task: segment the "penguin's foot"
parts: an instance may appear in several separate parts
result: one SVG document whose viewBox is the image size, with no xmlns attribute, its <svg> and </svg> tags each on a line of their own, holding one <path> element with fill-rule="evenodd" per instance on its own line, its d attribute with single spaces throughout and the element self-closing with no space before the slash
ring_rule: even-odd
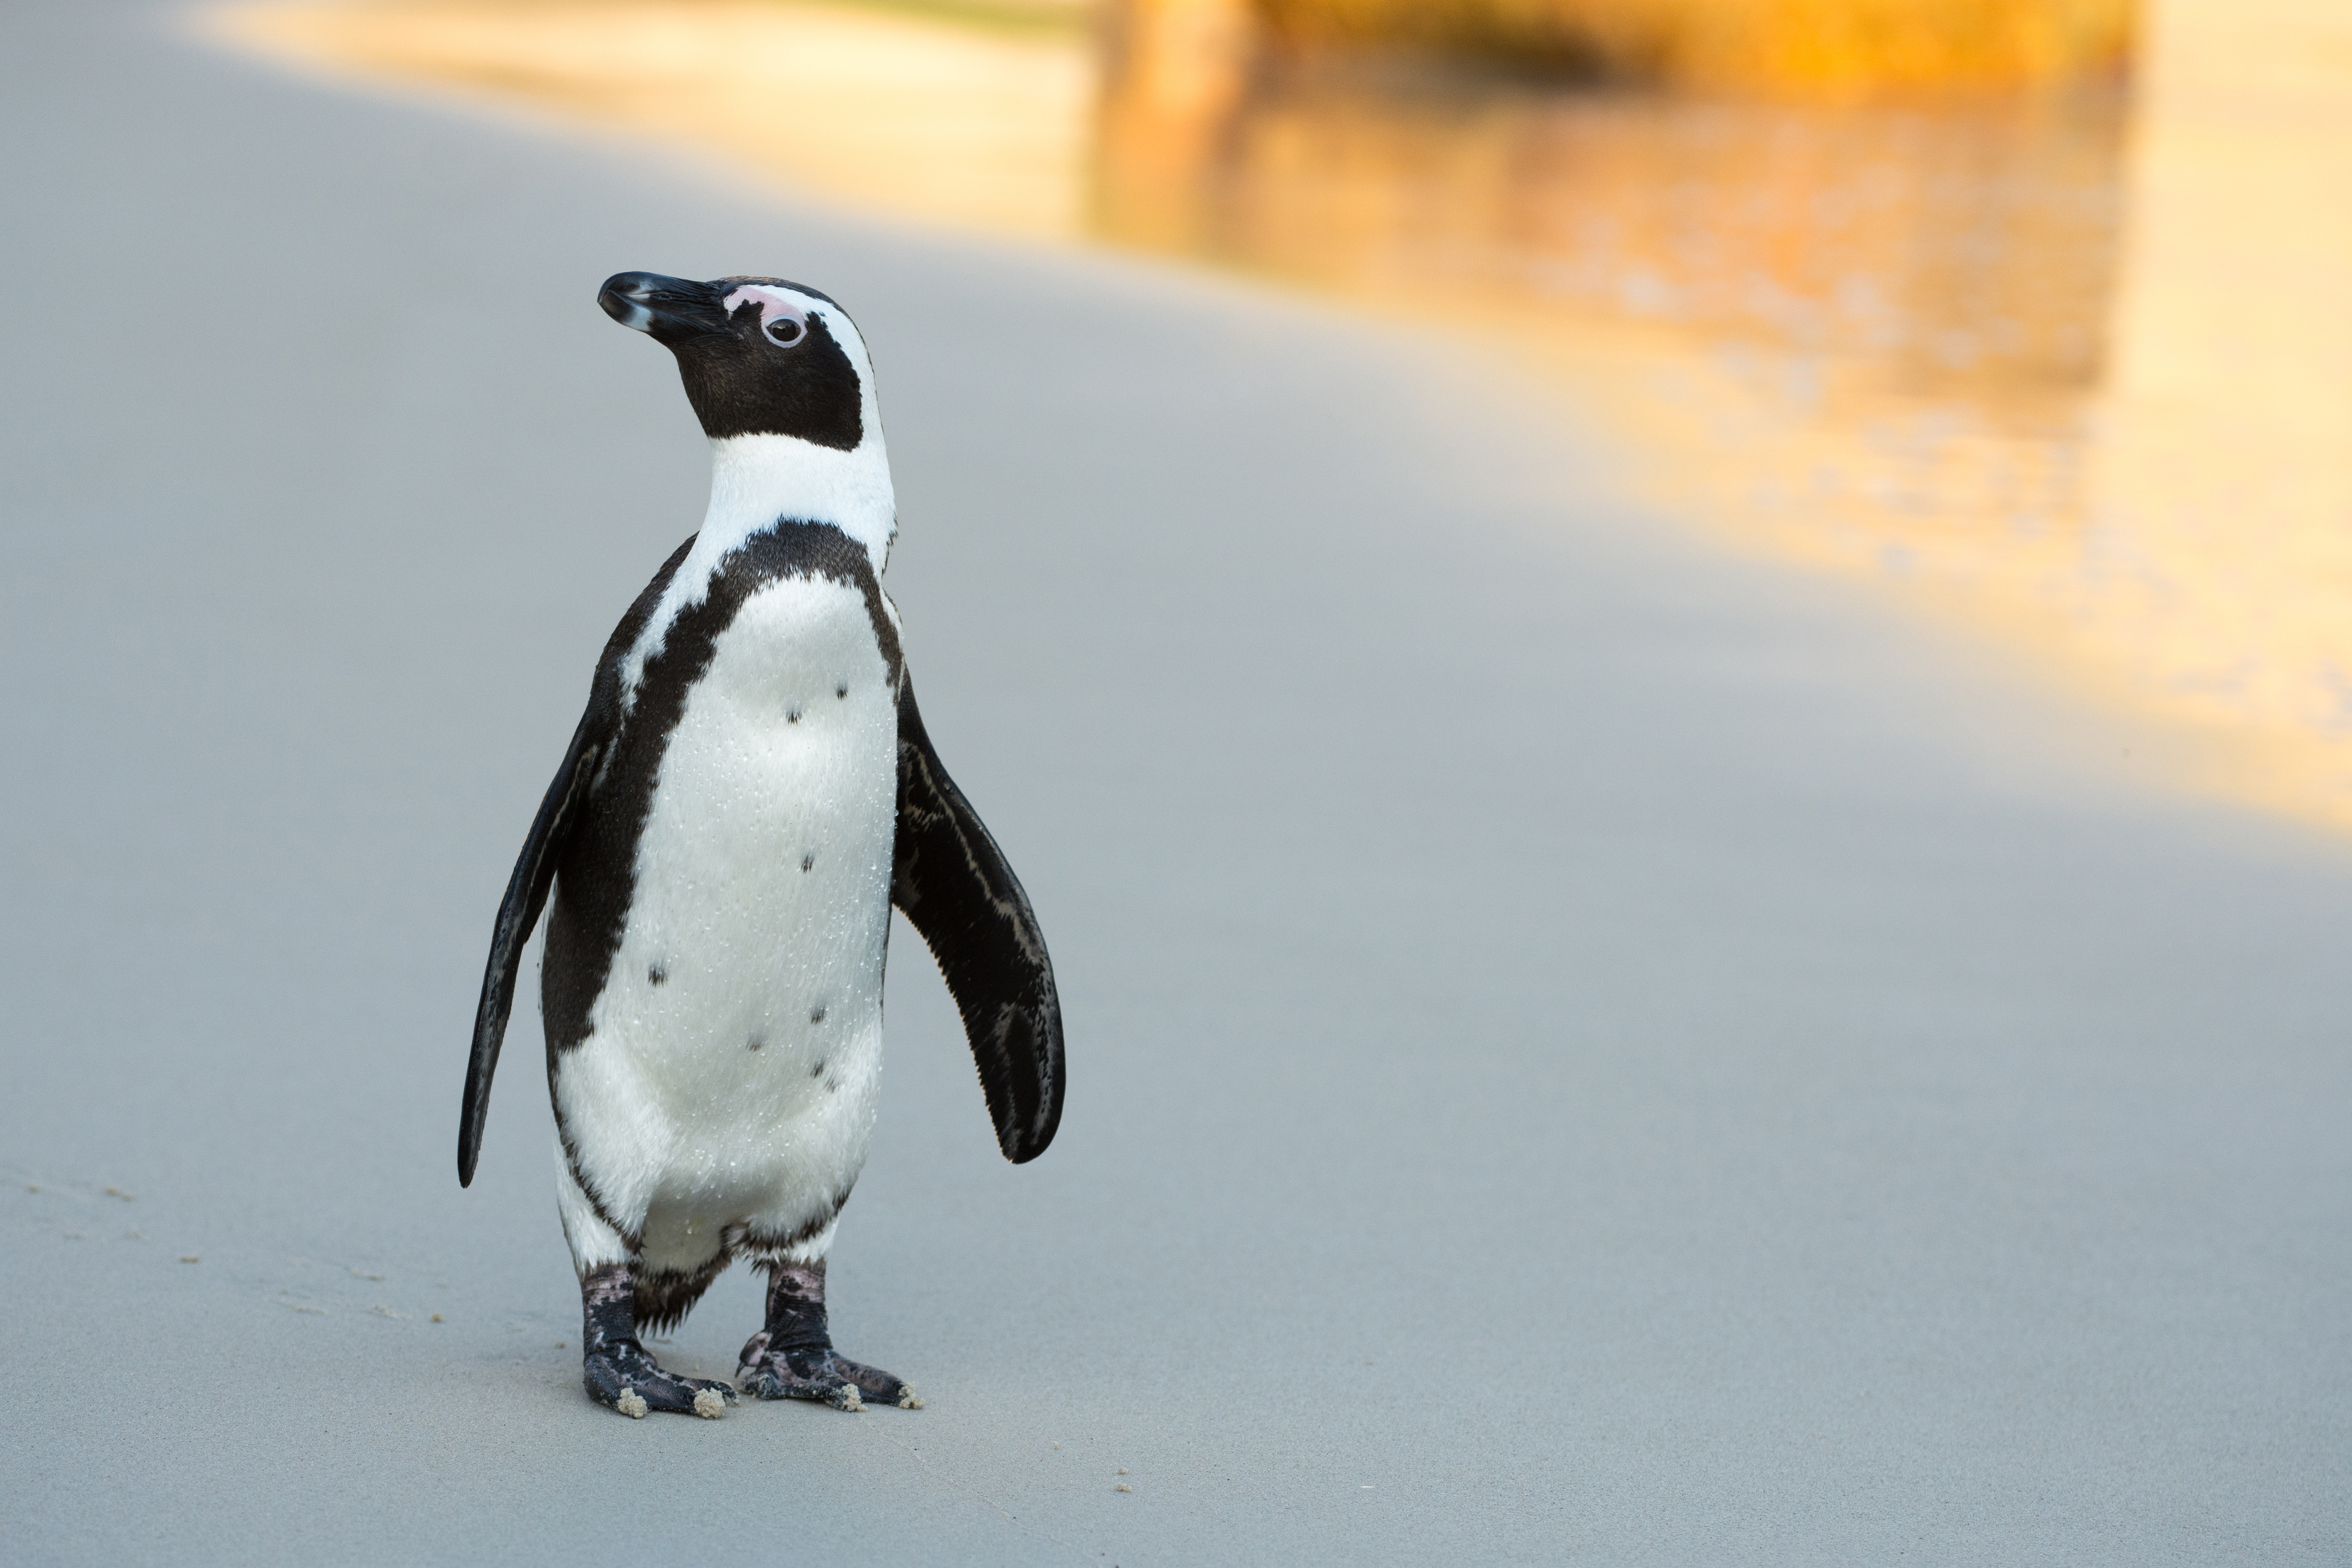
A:
<svg viewBox="0 0 2352 1568">
<path fill-rule="evenodd" d="M 583 1384 L 592 1399 L 634 1418 L 642 1418 L 651 1411 L 669 1411 L 717 1420 L 738 1394 L 724 1382 L 679 1376 L 665 1372 L 635 1339 L 606 1344 L 592 1351 L 583 1358 Z"/>
<path fill-rule="evenodd" d="M 841 1357 L 832 1347 L 824 1302 L 825 1264 L 822 1258 L 800 1262 L 778 1260 L 764 1265 L 770 1274 L 766 1327 L 747 1342 L 740 1359 L 739 1382 L 745 1391 L 763 1399 L 795 1398 L 824 1403 L 845 1411 L 858 1411 L 870 1403 L 919 1410 L 924 1404 L 909 1385 L 889 1373 Z"/>
<path fill-rule="evenodd" d="M 734 1390 L 723 1382 L 681 1377 L 665 1372 L 644 1347 L 635 1331 L 634 1276 L 628 1264 L 612 1264 L 592 1269 L 582 1277 L 583 1310 L 583 1384 L 591 1398 L 635 1419 L 656 1410 L 691 1414 L 708 1419 L 719 1419 L 736 1397 Z"/>
<path fill-rule="evenodd" d="M 841 1357 L 828 1343 L 770 1349 L 770 1332 L 756 1333 L 744 1348 L 737 1379 L 743 1391 L 761 1399 L 800 1399 L 828 1404 L 837 1409 L 856 1412 L 874 1403 L 906 1409 L 922 1409 L 923 1401 L 908 1384 L 887 1372 Z"/>
</svg>

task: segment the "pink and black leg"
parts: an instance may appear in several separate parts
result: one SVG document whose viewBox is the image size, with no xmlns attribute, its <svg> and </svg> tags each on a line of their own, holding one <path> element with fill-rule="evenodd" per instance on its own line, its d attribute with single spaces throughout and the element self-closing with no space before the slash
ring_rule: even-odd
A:
<svg viewBox="0 0 2352 1568">
<path fill-rule="evenodd" d="M 662 1370 L 639 1340 L 636 1328 L 636 1288 L 628 1264 L 610 1264 L 592 1269 L 582 1280 L 583 1310 L 583 1384 L 592 1399 L 637 1419 L 653 1411 L 671 1411 L 716 1419 L 735 1398 L 735 1391 L 723 1382 L 677 1376 Z"/>
<path fill-rule="evenodd" d="M 924 1404 L 911 1387 L 894 1374 L 839 1356 L 831 1343 L 824 1297 L 825 1263 L 821 1259 L 812 1263 L 772 1263 L 764 1265 L 769 1274 L 765 1328 L 745 1343 L 737 1379 L 744 1391 L 763 1399 L 800 1399 L 827 1403 L 838 1409 L 856 1411 L 872 1402 L 919 1410 Z"/>
</svg>

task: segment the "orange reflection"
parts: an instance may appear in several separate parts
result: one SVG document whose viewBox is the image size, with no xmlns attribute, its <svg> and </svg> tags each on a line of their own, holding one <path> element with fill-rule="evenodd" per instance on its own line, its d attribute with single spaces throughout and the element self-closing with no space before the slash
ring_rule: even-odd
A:
<svg viewBox="0 0 2352 1568">
<path fill-rule="evenodd" d="M 1617 431 L 1647 491 L 1784 554 L 1882 583 L 2036 653 L 2067 684 L 2192 727 L 2205 784 L 2352 827 L 2352 315 L 2338 280 L 2352 276 L 2352 9 L 2320 0 L 2158 0 L 2140 101 L 2094 92 L 1935 105 L 1822 106 L 1540 89 L 1492 77 L 1231 47 L 1190 69 L 1229 85 L 1177 98 L 1140 89 L 1148 73 L 1116 49 L 1108 56 L 1095 211 L 1107 237 L 1236 264 L 1426 315 L 1432 299 L 1502 326 L 1580 392 L 1591 418 Z M 1135 10 L 1223 8 L 1234 0 L 1129 0 Z"/>
<path fill-rule="evenodd" d="M 2109 74 L 2129 50 L 2135 7 L 2131 0 L 1255 0 L 1256 7 L 1286 36 L 1301 39 L 1405 41 L 1477 49 L 1614 80 L 1832 98 L 1866 95 L 1895 88 L 1959 89 L 2012 87 Z"/>
<path fill-rule="evenodd" d="M 2096 91 L 1937 105 L 1814 106 L 1547 88 L 1465 69 L 1282 53 L 1258 37 L 1250 0 L 1119 0 L 1095 37 L 1069 10 L 1030 22 L 908 7 L 585 0 L 390 3 L 235 12 L 242 37 L 312 61 L 467 85 L 711 147 L 841 199 L 945 222 L 1175 251 L 1426 315 L 1430 299 L 1536 354 L 1619 442 L 1639 484 L 1737 538 L 1888 587 L 2039 655 L 2055 679 L 2184 725 L 2216 788 L 2352 827 L 2352 8 L 2336 0 L 2154 0 L 2144 20 L 2137 100 Z"/>
</svg>

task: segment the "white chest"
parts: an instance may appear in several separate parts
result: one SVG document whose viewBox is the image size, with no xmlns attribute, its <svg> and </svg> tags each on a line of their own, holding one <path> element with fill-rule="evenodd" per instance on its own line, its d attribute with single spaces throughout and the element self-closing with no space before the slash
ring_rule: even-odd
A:
<svg viewBox="0 0 2352 1568">
<path fill-rule="evenodd" d="M 786 577 L 757 590 L 719 636 L 664 750 L 637 850 L 633 895 L 620 948 L 590 1017 L 590 1037 L 564 1066 L 557 1087 L 567 1129 L 588 1164 L 651 1181 L 644 1201 L 672 1197 L 719 1211 L 756 1203 L 782 1187 L 833 1181 L 860 1163 L 875 1106 L 897 791 L 897 698 L 860 589 L 822 577 Z"/>
</svg>

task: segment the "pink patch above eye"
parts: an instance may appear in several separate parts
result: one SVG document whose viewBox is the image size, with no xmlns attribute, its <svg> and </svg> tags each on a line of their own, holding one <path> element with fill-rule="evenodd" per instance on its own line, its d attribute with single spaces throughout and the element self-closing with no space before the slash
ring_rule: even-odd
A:
<svg viewBox="0 0 2352 1568">
<path fill-rule="evenodd" d="M 741 285 L 730 291 L 722 301 L 722 309 L 731 317 L 740 305 L 756 302 L 761 310 L 761 329 L 772 341 L 789 345 L 797 342 L 806 332 L 808 315 L 804 308 L 781 290 L 759 285 Z"/>
</svg>

